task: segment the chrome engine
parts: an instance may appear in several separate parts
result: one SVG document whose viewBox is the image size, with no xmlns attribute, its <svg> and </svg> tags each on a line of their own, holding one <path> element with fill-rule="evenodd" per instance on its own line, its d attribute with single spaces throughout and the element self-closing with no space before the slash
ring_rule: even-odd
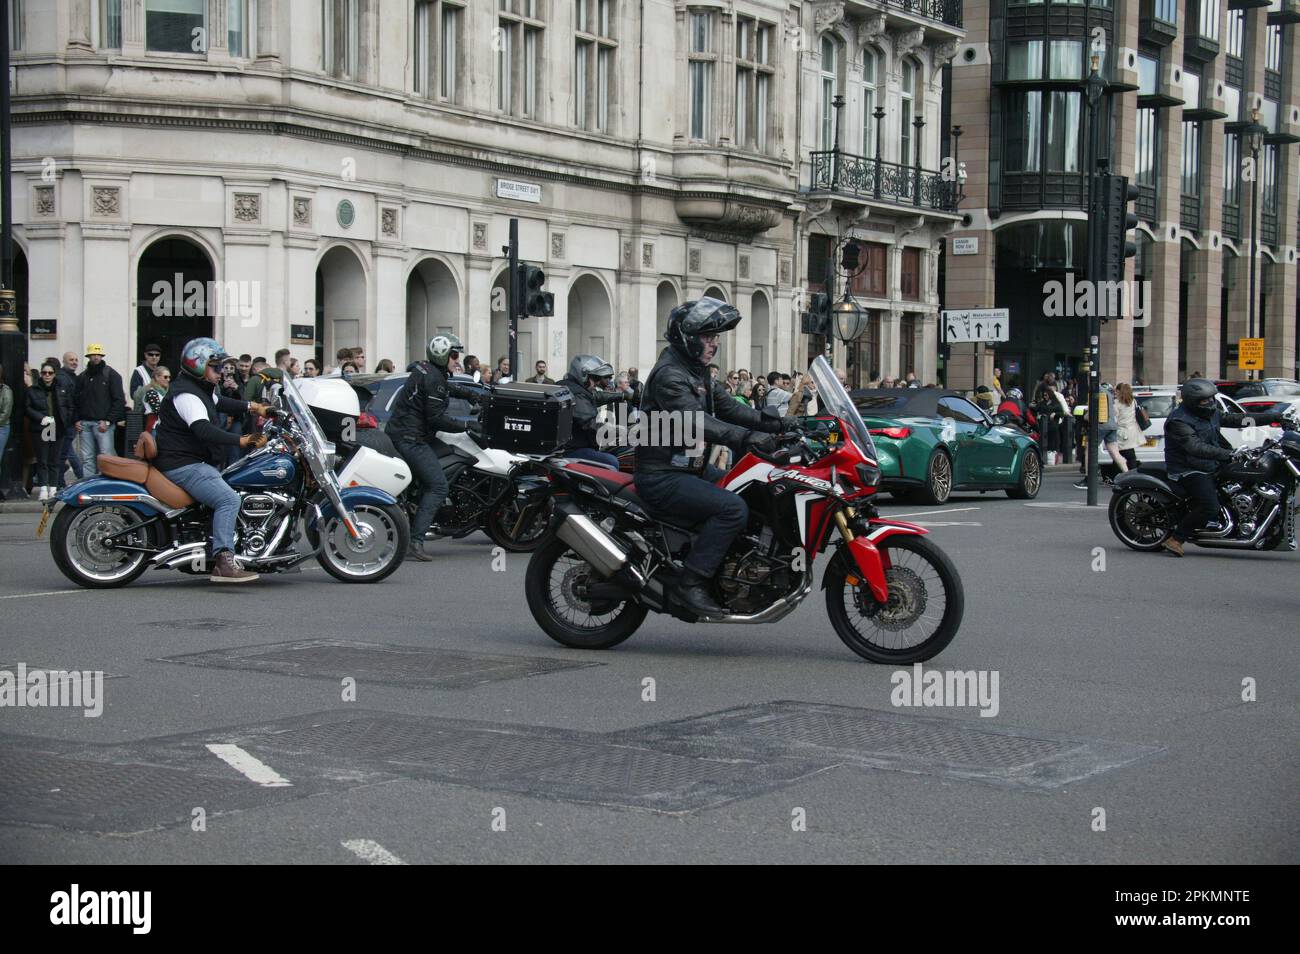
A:
<svg viewBox="0 0 1300 954">
<path fill-rule="evenodd" d="M 243 495 L 236 526 L 237 536 L 237 550 L 240 555 L 254 558 L 272 554 L 280 543 L 287 528 L 293 500 L 286 495 L 275 493 L 251 493 Z"/>
<path fill-rule="evenodd" d="M 1285 489 L 1278 484 L 1262 483 L 1247 487 L 1237 482 L 1230 482 L 1221 488 L 1222 493 L 1229 503 L 1239 528 L 1240 537 L 1249 537 L 1254 534 L 1260 523 L 1284 497 Z"/>
</svg>

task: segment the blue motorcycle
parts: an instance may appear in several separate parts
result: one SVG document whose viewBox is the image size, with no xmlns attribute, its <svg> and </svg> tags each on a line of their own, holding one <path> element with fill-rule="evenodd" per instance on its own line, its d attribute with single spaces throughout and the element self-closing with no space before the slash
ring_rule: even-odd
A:
<svg viewBox="0 0 1300 954">
<path fill-rule="evenodd" d="M 336 452 L 290 379 L 285 379 L 276 417 L 264 428 L 268 443 L 228 467 L 222 476 L 242 497 L 236 532 L 236 560 L 245 568 L 260 573 L 286 572 L 313 558 L 334 578 L 348 583 L 372 583 L 386 578 L 403 562 L 409 542 L 409 522 L 395 498 L 383 490 L 365 486 L 342 487 L 335 472 Z M 191 574 L 208 574 L 211 513 L 146 460 L 103 456 L 97 458 L 101 475 L 76 482 L 47 503 L 37 532 L 40 537 L 57 501 L 62 503 L 51 529 L 51 550 L 57 566 L 71 581 L 89 589 L 126 586 L 150 568 L 172 568 Z M 142 456 L 150 457 L 151 436 L 144 438 Z M 305 538 L 308 549 L 297 546 Z"/>
</svg>

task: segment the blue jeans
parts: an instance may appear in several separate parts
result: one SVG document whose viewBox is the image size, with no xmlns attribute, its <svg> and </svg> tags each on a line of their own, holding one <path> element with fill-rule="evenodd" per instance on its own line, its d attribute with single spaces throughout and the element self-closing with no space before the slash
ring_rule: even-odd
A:
<svg viewBox="0 0 1300 954">
<path fill-rule="evenodd" d="M 446 498 L 448 491 L 448 484 L 434 447 L 427 442 L 399 441 L 395 444 L 398 452 L 411 468 L 415 478 L 419 481 L 422 491 L 417 511 L 410 525 L 410 539 L 416 543 L 422 542 L 425 534 Z"/>
<path fill-rule="evenodd" d="M 579 447 L 564 451 L 565 458 L 584 460 L 608 465 L 619 470 L 619 462 L 617 457 L 610 453 L 597 450 L 592 448 Z"/>
<path fill-rule="evenodd" d="M 73 427 L 68 427 L 64 435 L 57 468 L 58 486 L 62 486 L 65 469 L 66 465 L 70 463 L 75 477 L 80 480 L 84 475 L 84 470 L 79 450 L 80 449 L 74 446 L 79 436 Z"/>
<path fill-rule="evenodd" d="M 165 476 L 213 511 L 211 543 L 213 556 L 223 551 L 235 552 L 235 527 L 241 501 L 239 494 L 225 482 L 217 468 L 205 463 L 194 463 L 164 472 Z"/>
<path fill-rule="evenodd" d="M 110 424 L 104 433 L 99 432 L 98 421 L 81 421 L 82 429 L 79 436 L 79 449 L 85 476 L 94 476 L 99 474 L 96 459 L 97 454 L 114 455 L 115 451 L 114 437 L 116 425 Z"/>
</svg>

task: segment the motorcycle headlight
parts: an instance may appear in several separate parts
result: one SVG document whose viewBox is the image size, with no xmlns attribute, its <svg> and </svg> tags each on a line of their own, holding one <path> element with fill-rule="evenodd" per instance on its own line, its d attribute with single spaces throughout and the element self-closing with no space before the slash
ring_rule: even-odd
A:
<svg viewBox="0 0 1300 954">
<path fill-rule="evenodd" d="M 856 471 L 859 479 L 865 487 L 877 487 L 881 478 L 881 472 L 879 468 L 865 463 L 861 463 L 856 466 Z"/>
</svg>

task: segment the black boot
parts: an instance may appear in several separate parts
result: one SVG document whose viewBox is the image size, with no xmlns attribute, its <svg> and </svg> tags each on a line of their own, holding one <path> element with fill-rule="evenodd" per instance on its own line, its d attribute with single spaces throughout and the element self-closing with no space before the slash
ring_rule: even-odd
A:
<svg viewBox="0 0 1300 954">
<path fill-rule="evenodd" d="M 693 571 L 686 568 L 682 573 L 676 594 L 680 602 L 693 612 L 702 617 L 718 618 L 728 615 L 729 611 L 715 602 L 706 588 L 706 579 Z"/>
<path fill-rule="evenodd" d="M 409 544 L 406 554 L 406 559 L 421 562 L 432 562 L 433 558 L 423 548 L 422 543 L 412 538 Z"/>
</svg>

